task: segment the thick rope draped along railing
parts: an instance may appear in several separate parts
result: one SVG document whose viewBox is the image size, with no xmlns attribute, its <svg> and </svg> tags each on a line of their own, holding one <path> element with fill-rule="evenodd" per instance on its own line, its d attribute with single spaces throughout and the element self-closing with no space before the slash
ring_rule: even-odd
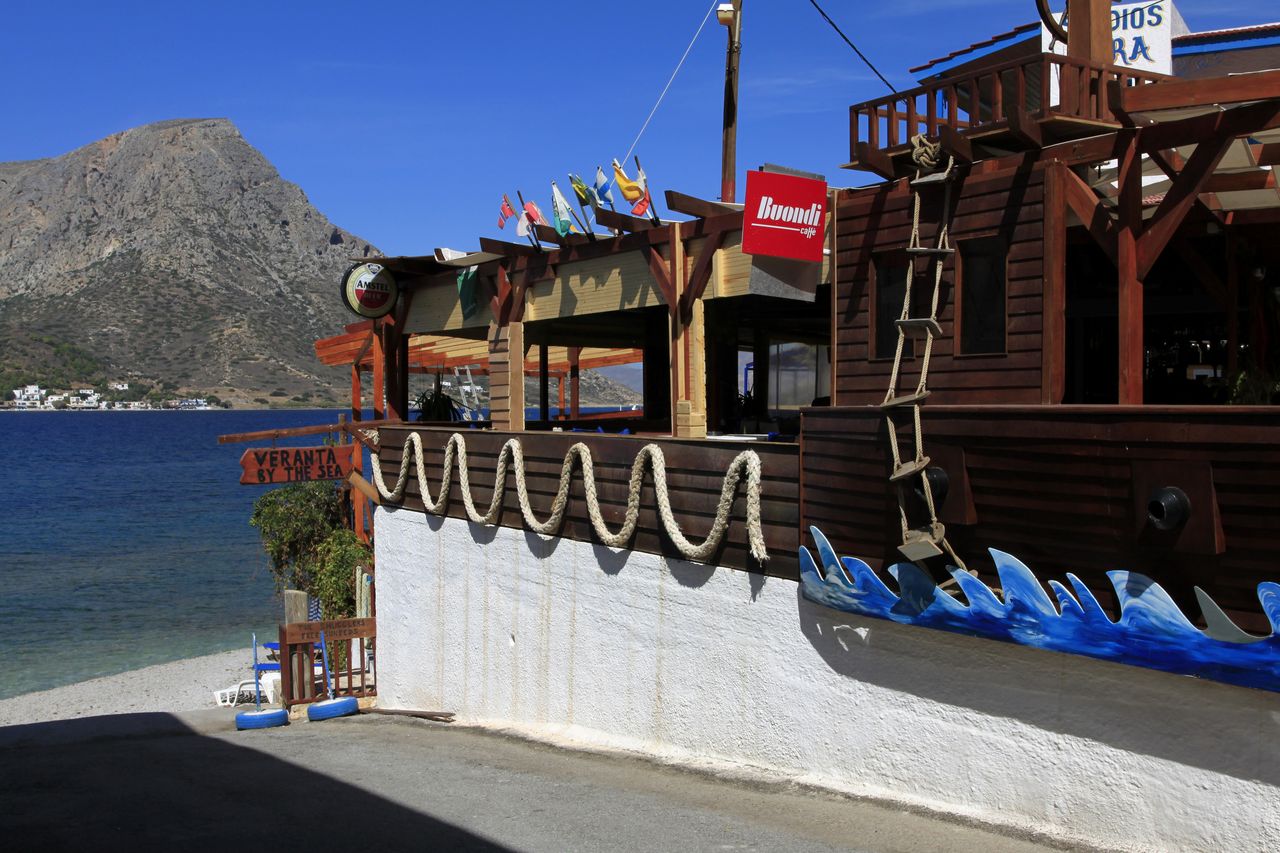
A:
<svg viewBox="0 0 1280 853">
<path fill-rule="evenodd" d="M 744 471 L 746 475 L 747 529 L 752 557 L 761 564 L 768 559 L 761 521 L 761 462 L 758 454 L 749 449 L 737 454 L 726 470 L 713 524 L 706 538 L 698 545 L 688 539 L 683 533 L 670 505 L 664 453 L 658 444 L 644 444 L 632 462 L 624 523 L 616 533 L 609 530 L 600 509 L 591 450 L 585 443 L 574 443 L 566 452 L 560 473 L 558 488 L 548 519 L 538 522 L 529 501 L 522 446 L 517 437 L 506 440 L 499 453 L 492 497 L 484 513 L 477 509 L 472 496 L 465 438 L 459 433 L 451 434 L 444 448 L 443 471 L 437 496 L 432 498 L 426 474 L 421 435 L 415 431 L 407 436 L 395 487 L 389 490 L 382 475 L 378 453 L 371 453 L 373 480 L 378 491 L 386 502 L 400 503 L 405 493 L 412 457 L 424 506 L 431 514 L 442 515 L 446 510 L 456 456 L 460 490 L 469 521 L 490 526 L 498 524 L 509 466 L 514 469 L 519 506 L 526 526 L 540 534 L 556 534 L 565 515 L 575 460 L 580 463 L 589 519 L 599 540 L 612 548 L 626 547 L 638 525 L 640 496 L 646 468 L 651 468 L 659 516 L 665 532 L 684 558 L 703 561 L 716 552 L 728 528 L 733 501 Z"/>
</svg>

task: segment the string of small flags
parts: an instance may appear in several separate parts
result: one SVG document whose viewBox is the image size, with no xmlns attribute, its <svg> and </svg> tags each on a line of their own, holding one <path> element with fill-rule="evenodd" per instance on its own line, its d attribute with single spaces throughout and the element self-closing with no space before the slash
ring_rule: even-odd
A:
<svg viewBox="0 0 1280 853">
<path fill-rule="evenodd" d="M 578 174 L 569 173 L 568 177 L 579 212 L 575 212 L 568 199 L 559 188 L 555 181 L 551 182 L 552 203 L 551 208 L 552 215 L 549 219 L 533 200 L 526 201 L 517 191 L 518 207 L 505 193 L 502 197 L 498 217 L 498 227 L 503 230 L 509 220 L 516 220 L 515 229 L 518 236 L 528 239 L 536 248 L 539 244 L 534 226 L 543 225 L 553 228 L 560 237 L 582 232 L 591 239 L 595 238 L 591 225 L 594 211 L 604 207 L 616 211 L 613 189 L 615 185 L 625 202 L 631 204 L 631 215 L 639 217 L 647 215 L 655 223 L 659 223 L 646 174 L 637 156 L 635 160 L 636 172 L 635 180 L 628 176 L 623 165 L 616 158 L 611 161 L 613 177 L 609 178 L 602 166 L 597 166 L 594 181 L 590 184 Z"/>
</svg>

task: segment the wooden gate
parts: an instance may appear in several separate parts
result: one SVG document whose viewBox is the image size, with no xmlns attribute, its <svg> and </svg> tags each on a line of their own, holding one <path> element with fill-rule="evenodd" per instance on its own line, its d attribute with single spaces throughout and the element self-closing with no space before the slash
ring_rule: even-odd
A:
<svg viewBox="0 0 1280 853">
<path fill-rule="evenodd" d="M 376 647 L 376 621 L 372 618 L 355 618 L 339 620 L 302 622 L 281 625 L 279 631 L 282 701 L 285 708 L 322 700 L 330 690 L 334 697 L 350 696 L 361 698 L 376 695 L 375 651 Z M 320 644 L 322 631 L 328 650 L 330 673 L 326 683 Z"/>
</svg>

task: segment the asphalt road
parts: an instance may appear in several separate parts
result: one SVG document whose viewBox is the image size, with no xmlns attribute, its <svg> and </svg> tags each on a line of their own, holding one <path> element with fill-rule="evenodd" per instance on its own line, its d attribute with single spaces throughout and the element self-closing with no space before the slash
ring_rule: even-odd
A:
<svg viewBox="0 0 1280 853">
<path fill-rule="evenodd" d="M 364 716 L 264 731 L 234 732 L 226 716 L 139 714 L 0 728 L 0 836 L 6 850 L 195 851 L 209 849 L 552 851 L 941 851 L 1005 853 L 1046 849 L 1032 842 L 879 805 L 806 791 L 728 781 L 630 758 L 571 752 L 468 728 L 409 719 Z"/>
</svg>

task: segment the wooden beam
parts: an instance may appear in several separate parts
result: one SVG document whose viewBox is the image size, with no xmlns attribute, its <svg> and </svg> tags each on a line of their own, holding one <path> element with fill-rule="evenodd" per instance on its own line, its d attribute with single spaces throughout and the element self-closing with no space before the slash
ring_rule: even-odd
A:
<svg viewBox="0 0 1280 853">
<path fill-rule="evenodd" d="M 541 224 L 534 225 L 535 235 L 540 241 L 563 246 L 588 243 L 593 242 L 593 237 L 585 234 L 571 232 L 565 235 L 560 235 L 555 228 Z"/>
<path fill-rule="evenodd" d="M 241 443 L 254 441 L 275 440 L 285 438 L 349 431 L 357 426 L 348 424 L 335 423 L 331 424 L 284 428 L 220 435 L 217 440 L 219 444 Z M 398 422 L 390 420 L 378 420 L 376 421 L 365 421 L 357 425 L 361 429 L 372 428 Z"/>
<path fill-rule="evenodd" d="M 941 125 L 939 129 L 939 141 L 943 149 L 960 163 L 972 163 L 976 160 L 972 143 L 958 131 L 948 125 Z"/>
<path fill-rule="evenodd" d="M 1280 98 L 1280 69 L 1220 77 L 1192 79 L 1174 79 L 1161 82 L 1157 85 L 1142 85 L 1122 88 L 1118 98 L 1111 99 L 1112 104 L 1117 103 L 1127 113 L 1260 101 Z"/>
<path fill-rule="evenodd" d="M 544 422 L 550 420 L 549 405 L 549 382 L 548 347 L 547 343 L 539 343 L 538 348 L 538 357 L 539 419 Z"/>
<path fill-rule="evenodd" d="M 532 256 L 541 254 L 546 250 L 526 243 L 515 243 L 481 236 L 479 240 L 482 251 L 509 257 L 518 256 Z"/>
<path fill-rule="evenodd" d="M 1138 234 L 1141 227 L 1141 156 L 1134 140 L 1120 158 L 1118 172 L 1119 194 L 1119 216 L 1117 233 L 1118 331 L 1118 403 L 1122 405 L 1141 405 L 1143 401 L 1144 367 L 1144 299 L 1142 280 L 1138 267 Z"/>
<path fill-rule="evenodd" d="M 1277 187 L 1274 171 L 1259 169 L 1244 172 L 1226 173 L 1217 173 L 1210 176 L 1206 182 L 1203 192 L 1212 192 L 1216 193 L 1273 189 Z"/>
<path fill-rule="evenodd" d="M 1197 199 L 1205 184 L 1234 140 L 1232 135 L 1206 138 L 1200 142 L 1138 239 L 1137 278 L 1144 279 Z"/>
<path fill-rule="evenodd" d="M 702 199 L 672 190 L 665 190 L 665 199 L 667 208 L 672 211 L 699 218 L 704 218 L 739 212 L 743 209 L 741 204 L 728 204 Z"/>
<path fill-rule="evenodd" d="M 1134 129 L 1122 129 L 1118 131 L 1084 139 L 1065 142 L 1047 147 L 1038 152 L 1030 152 L 1012 157 L 1026 165 L 1028 159 L 1046 161 L 1057 160 L 1070 166 L 1101 162 L 1118 158 L 1127 146 L 1130 139 L 1138 132 Z"/>
<path fill-rule="evenodd" d="M 1104 251 L 1114 264 L 1117 260 L 1116 229 L 1109 209 L 1087 184 L 1074 172 L 1064 167 L 1063 195 L 1069 209 L 1079 218 L 1095 241 Z"/>
<path fill-rule="evenodd" d="M 896 180 L 899 176 L 898 171 L 892 159 L 881 150 L 865 142 L 860 141 L 855 144 L 855 168 L 873 173 L 886 180 Z"/>
<path fill-rule="evenodd" d="M 1076 0 L 1070 4 L 1070 15 L 1067 21 L 1068 38 L 1067 51 L 1069 56 L 1098 64 L 1111 64 L 1113 57 L 1112 50 L 1110 0 Z"/>
<path fill-rule="evenodd" d="M 674 285 L 666 262 L 653 244 L 649 243 L 641 247 L 641 251 L 660 291 L 671 315 L 676 316 L 679 307 L 677 302 Z"/>
<path fill-rule="evenodd" d="M 1147 152 L 1148 158 L 1159 167 L 1171 181 L 1176 181 L 1181 171 L 1185 169 L 1186 163 L 1175 148 L 1163 151 L 1153 151 Z M 1201 195 L 1197 197 L 1194 206 L 1198 207 L 1208 216 L 1225 225 L 1225 218 L 1221 211 L 1221 206 L 1216 197 L 1212 193 L 1210 188 L 1206 186 Z"/>
<path fill-rule="evenodd" d="M 571 347 L 568 352 L 569 368 L 569 377 L 570 417 L 575 419 L 580 416 L 580 367 L 581 347 Z"/>
<path fill-rule="evenodd" d="M 1039 123 L 1028 114 L 1019 108 L 1011 107 L 1006 113 L 1009 133 L 1022 144 L 1030 148 L 1038 149 L 1043 147 L 1043 137 Z"/>
<path fill-rule="evenodd" d="M 1140 145 L 1143 151 L 1160 150 L 1198 143 L 1207 138 L 1223 135 L 1235 137 L 1280 127 L 1280 99 L 1254 103 L 1181 119 L 1158 123 L 1140 129 Z M 1158 88 L 1167 84 L 1162 83 L 1147 88 Z"/>
<path fill-rule="evenodd" d="M 629 232 L 637 232 L 658 229 L 665 226 L 647 218 L 637 217 L 600 208 L 596 208 L 596 222 L 603 226 Z"/>
<path fill-rule="evenodd" d="M 1264 143 L 1251 146 L 1255 156 L 1256 161 L 1259 166 L 1269 166 L 1280 165 L 1280 143 Z"/>
<path fill-rule="evenodd" d="M 712 272 L 714 254 L 722 245 L 729 230 L 717 229 L 708 233 L 691 272 L 687 288 L 680 296 L 680 315 L 687 324 L 695 301 L 702 298 Z"/>
</svg>

